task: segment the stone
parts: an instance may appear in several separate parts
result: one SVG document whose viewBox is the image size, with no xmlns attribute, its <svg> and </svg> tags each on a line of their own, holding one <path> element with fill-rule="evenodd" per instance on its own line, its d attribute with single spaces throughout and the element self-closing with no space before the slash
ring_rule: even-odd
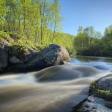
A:
<svg viewBox="0 0 112 112">
<path fill-rule="evenodd" d="M 108 90 L 112 90 L 112 74 L 108 74 L 110 75 L 104 77 L 100 79 L 96 82 L 98 87 L 103 89 L 106 90 L 104 89 Z"/>
<path fill-rule="evenodd" d="M 27 63 L 30 70 L 31 68 L 34 69 L 40 69 L 56 65 L 60 65 L 65 63 L 64 62 L 69 60 L 70 58 L 68 51 L 63 47 L 55 44 L 51 44 L 50 46 L 49 44 L 49 47 L 43 49 L 43 50 L 36 54 L 31 57 L 30 58 L 28 62 Z"/>
<path fill-rule="evenodd" d="M 17 64 L 22 63 L 22 61 L 16 57 L 14 56 L 10 58 L 9 61 L 11 64 Z"/>
<path fill-rule="evenodd" d="M 2 48 L 0 48 L 0 71 L 1 71 L 8 66 L 8 54 L 6 49 Z"/>
<path fill-rule="evenodd" d="M 86 75 L 87 70 L 88 71 L 90 72 L 89 76 L 91 76 L 95 74 L 93 73 L 98 73 L 100 72 L 96 70 L 98 69 L 93 69 L 93 67 L 77 66 L 75 66 L 71 64 L 65 64 L 63 65 L 58 65 L 49 67 L 39 71 L 36 75 L 35 73 L 35 76 L 39 82 L 43 82 L 62 81 L 71 80 L 83 77 L 88 77 L 88 75 Z M 83 70 L 85 71 L 81 71 L 81 69 Z M 82 83 L 81 81 L 80 84 Z"/>
</svg>

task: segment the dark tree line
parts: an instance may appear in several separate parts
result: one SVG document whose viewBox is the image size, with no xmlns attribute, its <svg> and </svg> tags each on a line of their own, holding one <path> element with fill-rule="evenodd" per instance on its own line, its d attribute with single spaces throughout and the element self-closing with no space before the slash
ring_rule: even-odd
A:
<svg viewBox="0 0 112 112">
<path fill-rule="evenodd" d="M 86 27 L 88 28 L 79 27 L 78 33 L 75 37 L 74 42 L 74 46 L 76 50 L 76 52 L 78 55 L 93 56 L 110 56 L 111 58 L 112 54 L 112 26 L 110 26 L 106 28 L 104 34 L 105 35 L 102 35 L 98 32 L 95 31 L 93 27 Z"/>
</svg>

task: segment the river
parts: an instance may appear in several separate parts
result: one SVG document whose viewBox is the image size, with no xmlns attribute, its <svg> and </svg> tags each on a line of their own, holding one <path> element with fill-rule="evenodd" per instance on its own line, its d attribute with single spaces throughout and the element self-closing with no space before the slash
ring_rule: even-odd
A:
<svg viewBox="0 0 112 112">
<path fill-rule="evenodd" d="M 55 67 L 51 67 L 47 69 L 43 70 L 39 72 L 35 72 L 16 74 L 7 74 L 3 76 L 0 76 L 0 112 L 70 112 L 72 111 L 74 106 L 78 105 L 81 101 L 85 100 L 88 96 L 88 92 L 90 84 L 93 81 L 110 73 L 111 73 L 112 69 L 112 59 L 108 58 L 104 58 L 86 57 L 74 57 L 76 58 L 72 58 L 70 62 L 64 65 L 60 65 Z M 103 111 L 105 112 L 109 112 L 109 111 Z"/>
</svg>

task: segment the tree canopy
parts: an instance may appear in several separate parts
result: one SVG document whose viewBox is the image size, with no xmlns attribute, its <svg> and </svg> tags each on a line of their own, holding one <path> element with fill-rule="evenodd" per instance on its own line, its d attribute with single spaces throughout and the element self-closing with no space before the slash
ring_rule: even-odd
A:
<svg viewBox="0 0 112 112">
<path fill-rule="evenodd" d="M 63 44 L 63 45 L 69 49 L 71 49 L 67 47 L 71 47 L 71 42 L 73 38 L 70 37 L 74 37 L 68 34 L 63 33 L 62 34 L 60 30 L 61 28 L 61 23 L 60 4 L 60 0 L 0 0 L 0 31 L 6 32 L 7 33 L 11 33 L 20 35 L 22 39 L 22 37 L 26 38 L 26 41 L 29 40 L 39 45 L 48 45 L 51 43 Z M 58 41 L 59 39 L 60 41 L 60 42 Z"/>
<path fill-rule="evenodd" d="M 91 27 L 84 28 L 80 26 L 78 32 L 79 33 L 75 36 L 74 41 L 74 48 L 75 48 L 78 55 L 94 56 L 110 56 L 111 58 L 112 54 L 112 26 L 110 26 L 106 28 L 105 27 L 104 35 L 103 35 L 99 32 L 95 31 L 95 29 L 94 28 L 90 26 Z"/>
</svg>

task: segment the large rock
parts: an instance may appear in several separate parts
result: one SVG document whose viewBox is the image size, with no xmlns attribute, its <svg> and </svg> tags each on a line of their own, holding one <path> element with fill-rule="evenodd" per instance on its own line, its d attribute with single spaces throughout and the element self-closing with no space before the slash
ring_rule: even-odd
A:
<svg viewBox="0 0 112 112">
<path fill-rule="evenodd" d="M 69 54 L 67 50 L 63 47 L 58 45 L 53 44 L 52 43 L 49 47 L 44 49 L 41 53 L 42 56 L 46 63 L 53 65 L 57 64 L 64 63 L 64 61 L 68 61 L 70 57 L 69 58 Z"/>
<path fill-rule="evenodd" d="M 72 80 L 78 78 L 92 76 L 99 73 L 100 72 L 96 69 L 92 67 L 84 66 L 75 66 L 71 64 L 65 63 L 67 64 L 62 65 L 58 65 L 46 68 L 42 70 L 35 74 L 35 78 L 36 77 L 38 81 L 42 82 L 46 82 L 50 81 L 48 82 L 52 81 L 50 82 L 55 81 Z M 81 85 L 81 82 L 80 83 Z"/>
<path fill-rule="evenodd" d="M 69 60 L 70 59 L 68 51 L 63 47 L 58 45 L 52 44 L 50 45 L 48 46 L 50 47 L 45 48 L 39 52 L 36 51 L 31 49 L 27 49 L 21 46 L 8 46 L 8 60 L 10 67 L 9 65 L 7 71 L 10 72 L 10 71 L 13 72 L 20 72 L 33 71 L 38 70 L 51 66 L 57 65 L 64 64 L 64 62 Z"/>
<path fill-rule="evenodd" d="M 102 78 L 97 81 L 97 86 L 100 88 L 107 90 L 112 90 L 112 74 L 109 75 Z"/>
<path fill-rule="evenodd" d="M 108 74 L 108 75 L 97 80 L 91 84 L 90 91 L 90 92 L 91 97 L 90 95 L 86 101 L 85 101 L 79 106 L 77 111 L 75 112 L 112 112 L 112 74 Z"/>
<path fill-rule="evenodd" d="M 44 49 L 40 52 L 39 53 L 32 56 L 29 60 L 27 64 L 28 64 L 29 69 L 39 69 L 51 66 L 56 65 L 64 64 L 64 62 L 69 60 L 70 59 L 68 51 L 63 47 L 58 45 L 52 44 L 50 45 L 48 45 L 50 46 Z"/>
<path fill-rule="evenodd" d="M 90 94 L 93 94 L 97 96 L 105 99 L 106 100 L 112 101 L 112 74 L 110 74 L 106 76 L 101 78 L 93 83 L 91 85 L 90 90 Z"/>
<path fill-rule="evenodd" d="M 10 57 L 9 62 L 12 64 L 19 64 L 23 62 L 15 56 L 11 56 L 13 57 Z"/>
<path fill-rule="evenodd" d="M 8 47 L 8 42 L 4 40 L 0 41 L 0 72 L 2 72 L 8 65 L 8 52 L 7 45 Z"/>
<path fill-rule="evenodd" d="M 106 91 L 111 90 L 112 90 L 112 74 L 110 74 L 106 76 L 101 78 L 94 82 L 91 86 L 93 89 L 98 89 L 101 90 L 99 89 L 104 90 L 108 90 Z"/>
<path fill-rule="evenodd" d="M 0 71 L 2 71 L 6 66 L 7 68 L 8 62 L 8 56 L 7 51 L 1 48 L 0 49 Z"/>
</svg>

